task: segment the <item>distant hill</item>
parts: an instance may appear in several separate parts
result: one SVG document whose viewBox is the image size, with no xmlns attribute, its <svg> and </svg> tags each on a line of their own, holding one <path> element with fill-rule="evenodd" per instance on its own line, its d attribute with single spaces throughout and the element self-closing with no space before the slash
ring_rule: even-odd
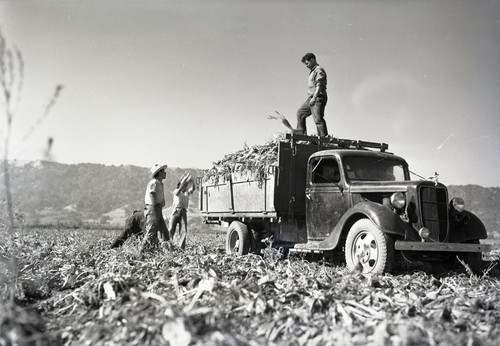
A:
<svg viewBox="0 0 500 346">
<path fill-rule="evenodd" d="M 10 171 L 13 199 L 18 208 L 25 213 L 27 224 L 39 225 L 59 223 L 68 226 L 79 226 L 92 224 L 121 226 L 126 216 L 134 210 L 143 208 L 144 189 L 149 179 L 149 168 L 134 166 L 109 166 L 98 164 L 63 164 L 51 162 L 32 162 L 22 165 L 11 166 Z M 476 214 L 483 222 L 491 234 L 500 237 L 500 188 L 487 188 L 475 185 L 456 186 L 452 185 L 448 187 L 450 197 L 461 197 L 465 200 L 467 209 Z M 203 170 L 194 169 L 168 168 L 165 189 L 167 208 L 172 202 L 172 196 L 170 192 L 174 190 L 179 179 L 186 172 L 196 176 L 203 176 Z M 198 201 L 200 196 L 196 192 L 191 196 L 190 213 L 192 221 L 199 221 Z M 0 183 L 0 200 L 5 196 L 4 186 Z"/>
<path fill-rule="evenodd" d="M 125 216 L 135 210 L 144 208 L 144 194 L 145 188 L 150 178 L 148 168 L 128 165 L 124 166 L 110 166 L 86 163 L 78 164 L 65 164 L 42 161 L 10 166 L 11 189 L 14 203 L 26 216 L 27 223 L 33 225 L 42 225 L 58 223 L 67 226 L 80 226 L 84 224 L 122 224 Z M 185 173 L 189 173 L 195 177 L 203 174 L 203 170 L 193 169 L 167 168 L 167 177 L 165 181 L 165 195 L 167 208 L 172 204 L 172 196 L 170 192 L 174 190 L 179 179 Z M 196 192 L 192 195 L 190 206 L 198 207 L 198 196 Z M 0 185 L 0 196 L 5 196 L 4 184 Z"/>
</svg>

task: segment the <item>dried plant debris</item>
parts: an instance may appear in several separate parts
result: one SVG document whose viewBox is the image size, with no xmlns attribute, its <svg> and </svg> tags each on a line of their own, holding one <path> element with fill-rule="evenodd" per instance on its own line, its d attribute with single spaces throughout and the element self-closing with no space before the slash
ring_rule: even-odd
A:
<svg viewBox="0 0 500 346">
<path fill-rule="evenodd" d="M 244 148 L 234 153 L 228 154 L 221 160 L 213 163 L 212 167 L 205 172 L 204 181 L 213 183 L 217 183 L 221 180 L 229 180 L 232 174 L 237 173 L 244 174 L 247 178 L 256 180 L 261 183 L 267 178 L 269 174 L 278 163 L 278 147 L 280 141 L 286 141 L 283 133 L 273 135 L 272 139 L 263 145 L 256 145 L 251 147 L 245 144 Z M 288 130 L 287 132 L 294 132 L 294 130 L 289 122 L 283 114 L 275 111 L 276 115 L 270 115 L 266 118 L 273 120 L 280 120 Z"/>
<path fill-rule="evenodd" d="M 262 181 L 267 178 L 268 174 L 272 171 L 272 167 L 276 166 L 278 162 L 278 150 L 279 140 L 272 140 L 263 145 L 257 145 L 250 147 L 245 144 L 244 148 L 234 153 L 228 154 L 221 160 L 213 163 L 213 167 L 205 172 L 204 180 L 216 183 L 222 179 L 228 180 L 232 174 L 237 173 L 243 174 L 258 181 Z"/>
<path fill-rule="evenodd" d="M 277 111 L 275 111 L 275 115 L 268 115 L 267 119 L 272 120 L 280 120 L 284 126 L 289 130 L 287 131 L 292 133 L 296 131 L 295 130 L 285 116 L 281 113 Z"/>
<path fill-rule="evenodd" d="M 270 247 L 261 255 L 233 256 L 224 254 L 224 236 L 219 233 L 192 232 L 186 250 L 164 246 L 153 252 L 141 252 L 138 240 L 130 239 L 118 250 L 108 248 L 115 234 L 108 231 L 70 230 L 47 230 L 31 230 L 15 254 L 10 250 L 15 246 L 9 240 L 2 245 L 2 255 L 17 256 L 19 272 L 12 276 L 5 267 L 0 267 L 0 345 L 250 345 L 496 345 L 500 343 L 500 285 L 495 267 L 483 276 L 452 273 L 438 277 L 418 268 L 412 273 L 401 269 L 402 274 L 367 277 L 356 273 L 352 274 L 342 265 L 325 260 L 311 261 L 301 256 L 278 256 Z"/>
<path fill-rule="evenodd" d="M 243 149 L 236 152 L 225 155 L 224 158 L 213 163 L 211 168 L 205 171 L 204 178 L 204 182 L 214 184 L 227 181 L 236 174 L 239 174 L 238 178 L 256 180 L 261 185 L 278 164 L 278 148 L 280 142 L 289 142 L 284 133 L 275 133 L 270 141 L 262 145 L 249 146 L 245 144 Z M 324 148 L 337 148 L 341 147 L 345 148 L 352 147 L 356 141 L 346 140 L 340 140 L 331 136 L 327 136 L 332 142 L 325 141 L 320 145 Z M 273 120 L 280 120 L 287 129 L 286 132 L 291 133 L 297 132 L 291 125 L 284 115 L 276 111 L 276 115 L 270 115 L 266 118 Z M 311 142 L 302 140 L 300 144 L 311 144 Z"/>
</svg>

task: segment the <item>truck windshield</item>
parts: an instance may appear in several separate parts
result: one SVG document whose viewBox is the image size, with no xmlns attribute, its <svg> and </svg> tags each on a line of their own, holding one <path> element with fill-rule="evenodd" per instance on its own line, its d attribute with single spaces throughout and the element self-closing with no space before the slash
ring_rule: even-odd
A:
<svg viewBox="0 0 500 346">
<path fill-rule="evenodd" d="M 368 156 L 354 156 L 352 157 L 345 157 L 344 162 L 347 178 L 352 181 L 405 181 L 405 164 L 398 160 L 392 160 L 388 158 Z"/>
</svg>

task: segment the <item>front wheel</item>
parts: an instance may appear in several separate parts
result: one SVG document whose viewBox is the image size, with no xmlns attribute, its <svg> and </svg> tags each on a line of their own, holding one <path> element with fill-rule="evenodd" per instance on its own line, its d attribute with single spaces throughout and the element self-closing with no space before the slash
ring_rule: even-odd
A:
<svg viewBox="0 0 500 346">
<path fill-rule="evenodd" d="M 250 233 L 248 227 L 244 224 L 238 221 L 233 221 L 230 225 L 227 232 L 226 243 L 226 254 L 232 254 L 245 255 L 249 253 L 251 242 Z"/>
<path fill-rule="evenodd" d="M 482 254 L 480 252 L 476 252 L 470 253 L 464 252 L 450 255 L 443 260 L 439 262 L 432 262 L 432 268 L 434 273 L 439 274 L 452 271 L 464 272 L 468 272 L 460 260 L 463 261 L 474 274 L 479 274 L 482 272 L 483 266 Z M 478 239 L 475 239 L 464 242 L 471 244 L 478 244 L 480 243 Z"/>
<path fill-rule="evenodd" d="M 346 263 L 349 270 L 369 274 L 380 274 L 390 272 L 392 268 L 394 255 L 394 244 L 391 238 L 383 232 L 369 219 L 361 219 L 354 223 L 347 235 L 345 250 Z"/>
</svg>

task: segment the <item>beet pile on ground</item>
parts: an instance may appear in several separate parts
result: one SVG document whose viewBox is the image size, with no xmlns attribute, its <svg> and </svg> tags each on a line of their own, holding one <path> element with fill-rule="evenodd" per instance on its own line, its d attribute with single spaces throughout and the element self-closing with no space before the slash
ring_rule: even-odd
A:
<svg viewBox="0 0 500 346">
<path fill-rule="evenodd" d="M 74 230 L 70 231 L 37 230 L 18 238 L 4 233 L 0 234 L 7 241 L 0 245 L 0 291 L 2 295 L 0 306 L 0 344 L 135 345 L 417 345 L 498 345 L 500 341 L 500 285 L 495 268 L 481 277 L 466 274 L 450 274 L 437 277 L 419 269 L 400 266 L 395 274 L 370 277 L 349 273 L 343 264 L 321 260 L 309 261 L 301 257 L 283 257 L 271 248 L 266 248 L 262 256 L 252 255 L 237 257 L 226 255 L 223 250 L 224 238 L 222 234 L 191 233 L 186 250 L 164 247 L 155 252 L 141 253 L 137 242 L 133 238 L 118 250 L 110 250 L 109 245 L 115 233 L 107 231 Z M 18 278 L 7 259 L 17 257 Z"/>
</svg>

